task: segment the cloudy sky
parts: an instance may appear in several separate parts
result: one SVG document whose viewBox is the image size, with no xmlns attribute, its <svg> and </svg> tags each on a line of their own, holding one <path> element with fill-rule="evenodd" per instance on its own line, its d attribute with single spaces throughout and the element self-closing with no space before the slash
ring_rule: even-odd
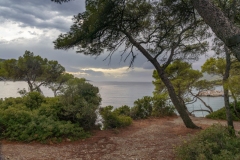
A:
<svg viewBox="0 0 240 160">
<path fill-rule="evenodd" d="M 110 64 L 108 60 L 104 60 L 108 54 L 104 54 L 98 57 L 86 56 L 81 54 L 77 54 L 74 49 L 66 51 L 62 50 L 55 50 L 52 42 L 57 38 L 60 33 L 68 32 L 70 27 L 72 24 L 72 16 L 85 10 L 85 0 L 77 0 L 62 4 L 62 5 L 54 3 L 49 0 L 0 0 L 0 58 L 5 59 L 15 58 L 16 59 L 23 54 L 27 50 L 34 52 L 34 54 L 50 60 L 56 60 L 67 69 L 65 71 L 72 73 L 78 77 L 83 77 L 90 80 L 95 81 L 152 81 L 152 74 L 153 68 L 146 58 L 139 53 L 135 61 L 134 68 L 128 68 L 130 59 L 125 62 L 120 61 L 121 57 L 119 53 L 115 53 L 112 58 Z M 202 62 L 193 63 L 193 67 L 198 69 Z"/>
</svg>

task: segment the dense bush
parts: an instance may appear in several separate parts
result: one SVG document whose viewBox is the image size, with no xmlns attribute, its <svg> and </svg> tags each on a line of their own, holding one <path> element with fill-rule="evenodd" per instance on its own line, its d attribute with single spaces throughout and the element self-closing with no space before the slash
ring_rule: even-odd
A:
<svg viewBox="0 0 240 160">
<path fill-rule="evenodd" d="M 1 138 L 5 138 L 11 140 L 25 141 L 27 142 L 35 140 L 38 141 L 45 142 L 48 140 L 61 140 L 62 138 L 77 139 L 81 138 L 85 138 L 89 136 L 89 134 L 76 124 L 72 124 L 71 122 L 63 121 L 57 121 L 52 118 L 53 117 L 41 116 L 37 115 L 37 114 L 22 110 L 20 111 L 15 111 L 17 110 L 11 108 L 0 112 L 0 120 L 1 126 L 3 126 Z"/>
<path fill-rule="evenodd" d="M 45 101 L 45 97 L 38 92 L 31 92 L 27 93 L 24 97 L 24 102 L 26 106 L 27 107 L 31 109 L 36 109 L 41 106 L 41 104 Z"/>
<path fill-rule="evenodd" d="M 67 86 L 62 93 L 59 98 L 62 105 L 61 112 L 60 110 L 59 118 L 62 120 L 70 121 L 73 123 L 77 123 L 82 127 L 85 129 L 89 129 L 94 127 L 97 117 L 96 111 L 99 107 L 101 100 L 99 93 L 99 89 L 91 84 L 84 81 L 80 81 L 77 83 L 73 80 L 73 81 L 68 83 Z"/>
<path fill-rule="evenodd" d="M 176 148 L 178 160 L 179 159 L 184 160 L 235 160 L 240 159 L 240 138 L 238 137 L 234 137 L 230 135 L 227 127 L 222 126 L 218 124 L 216 124 L 199 133 L 188 141 L 186 141 L 180 146 Z"/>
<path fill-rule="evenodd" d="M 13 104 L 6 108 L 0 106 L 0 114 L 1 138 L 12 140 L 25 141 L 32 141 L 34 140 L 44 142 L 48 140 L 60 140 L 63 138 L 77 139 L 87 137 L 89 136 L 89 133 L 85 132 L 82 127 L 69 121 L 60 121 L 57 115 L 59 111 L 58 105 L 42 103 L 42 105 L 36 109 L 31 109 L 25 105 L 24 100 L 23 103 L 17 104 Z M 13 98 L 11 98 L 11 101 L 14 102 Z M 53 102 L 57 98 L 53 98 Z M 19 98 L 16 99 L 19 100 Z"/>
<path fill-rule="evenodd" d="M 124 115 L 119 112 L 119 110 L 115 111 L 113 111 L 113 106 L 107 106 L 103 108 L 100 108 L 100 115 L 102 116 L 103 120 L 103 128 L 106 129 L 118 128 L 125 127 L 131 125 L 132 121 L 131 117 Z M 122 107 L 125 108 L 127 107 Z"/>
<path fill-rule="evenodd" d="M 141 99 L 139 99 L 134 102 L 134 105 L 131 109 L 131 117 L 134 119 L 142 119 L 146 118 L 150 116 L 152 112 L 152 98 L 148 96 L 145 96 Z"/>
<path fill-rule="evenodd" d="M 118 115 L 130 116 L 131 114 L 131 108 L 129 106 L 125 105 L 122 106 L 118 108 L 116 108 L 112 111 Z"/>
<path fill-rule="evenodd" d="M 133 119 L 142 119 L 147 118 L 151 116 L 157 117 L 170 116 L 175 115 L 174 108 L 174 107 L 169 104 L 165 95 L 156 95 L 153 97 L 146 96 L 141 99 L 138 99 L 138 100 L 134 102 L 134 107 L 131 108 L 130 114 Z"/>
<path fill-rule="evenodd" d="M 167 102 L 167 96 L 163 94 L 163 95 L 158 94 L 160 95 L 155 95 L 152 99 L 153 106 L 152 113 L 151 115 L 155 117 L 171 116 L 176 115 L 174 111 L 175 110 L 174 106 Z"/>
<path fill-rule="evenodd" d="M 41 105 L 37 110 L 39 116 L 45 116 L 53 118 L 55 120 L 59 120 L 59 117 L 62 106 L 63 107 L 61 103 L 59 102 L 59 98 L 57 97 L 46 97 L 45 100 L 45 102 L 41 104 Z"/>
<path fill-rule="evenodd" d="M 224 106 L 223 108 L 222 108 L 207 115 L 206 118 L 215 119 L 219 119 L 226 120 L 226 110 Z M 237 116 L 235 111 L 233 107 L 233 102 L 232 104 L 231 102 L 230 107 L 232 113 L 232 117 L 234 121 L 238 121 L 240 120 L 238 116 Z M 236 107 L 236 109 L 239 115 L 240 115 L 240 103 L 238 103 Z"/>
<path fill-rule="evenodd" d="M 98 92 L 98 88 L 93 86 L 85 81 L 81 80 L 81 82 L 77 80 L 66 85 L 60 96 L 52 98 L 47 98 L 37 92 L 31 92 L 26 94 L 22 97 L 1 99 L 0 102 L 0 126 L 1 138 L 12 140 L 25 141 L 31 141 L 35 140 L 38 141 L 45 142 L 49 140 L 57 141 L 63 138 L 77 139 L 87 137 L 89 136 L 89 133 L 84 130 L 95 127 L 96 116 L 97 118 L 96 111 L 101 101 L 101 99 Z"/>
<path fill-rule="evenodd" d="M 14 98 L 11 97 L 7 98 L 3 99 L 5 100 L 1 99 L 0 109 L 1 108 L 2 109 L 6 109 L 11 106 L 14 106 L 19 104 L 23 105 L 24 101 L 24 99 L 20 97 Z"/>
</svg>

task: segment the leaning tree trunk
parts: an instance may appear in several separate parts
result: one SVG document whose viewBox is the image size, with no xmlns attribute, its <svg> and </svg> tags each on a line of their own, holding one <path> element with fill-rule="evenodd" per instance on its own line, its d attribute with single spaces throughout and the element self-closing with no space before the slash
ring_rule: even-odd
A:
<svg viewBox="0 0 240 160">
<path fill-rule="evenodd" d="M 229 98 L 229 92 L 228 81 L 230 69 L 231 64 L 230 59 L 230 54 L 227 49 L 225 45 L 224 47 L 226 55 L 226 64 L 225 73 L 223 77 L 223 84 L 224 96 L 224 100 L 226 111 L 226 113 L 227 123 L 230 128 L 231 126 L 233 130 L 234 128 L 232 116 L 232 113 L 230 109 Z"/>
<path fill-rule="evenodd" d="M 237 99 L 235 95 L 231 90 L 231 88 L 230 88 L 232 99 L 233 97 L 234 102 L 233 106 L 234 110 L 235 113 L 238 118 L 240 118 L 240 114 L 239 116 L 238 112 L 236 108 L 237 104 Z"/>
<path fill-rule="evenodd" d="M 167 88 L 169 96 L 170 96 L 171 100 L 178 112 L 184 123 L 187 128 L 200 128 L 194 124 L 190 118 L 187 112 L 186 113 L 185 105 L 182 104 L 179 100 L 177 96 L 173 86 L 170 81 L 167 77 L 163 69 L 159 67 L 155 69 L 157 70 L 159 76 Z"/>
<path fill-rule="evenodd" d="M 131 43 L 150 61 L 154 66 L 157 71 L 159 76 L 165 85 L 167 89 L 172 102 L 177 110 L 184 123 L 187 128 L 194 128 L 192 129 L 200 128 L 194 124 L 187 113 L 185 109 L 185 106 L 181 104 L 178 98 L 173 86 L 171 82 L 166 75 L 163 68 L 161 68 L 161 67 L 157 60 L 150 55 L 147 50 L 140 45 L 128 32 L 124 30 L 125 31 L 122 31 L 128 38 Z"/>
<path fill-rule="evenodd" d="M 206 23 L 208 25 L 209 25 L 212 30 L 216 35 L 216 36 L 224 42 L 233 53 L 238 60 L 239 62 L 240 60 L 240 28 L 233 24 L 224 14 L 224 13 L 209 0 L 192 0 L 193 4 L 193 5 L 203 19 Z"/>
</svg>

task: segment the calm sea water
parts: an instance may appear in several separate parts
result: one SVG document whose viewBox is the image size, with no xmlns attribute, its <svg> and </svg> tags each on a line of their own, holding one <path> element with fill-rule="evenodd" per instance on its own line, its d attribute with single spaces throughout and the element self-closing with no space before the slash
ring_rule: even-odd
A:
<svg viewBox="0 0 240 160">
<path fill-rule="evenodd" d="M 133 106 L 134 101 L 145 96 L 152 96 L 152 91 L 153 93 L 154 88 L 153 84 L 150 82 L 89 82 L 91 83 L 99 88 L 101 97 L 102 97 L 102 102 L 101 106 L 105 107 L 103 106 L 111 105 L 115 107 L 119 107 L 123 105 Z M 0 84 L 0 98 L 11 97 L 16 97 L 21 96 L 16 92 L 20 89 L 24 89 L 22 88 L 28 89 L 28 86 L 26 82 L 5 82 L 1 81 Z M 213 108 L 213 110 L 216 110 L 224 106 L 224 101 L 223 97 L 202 97 L 205 102 Z M 190 111 L 198 109 L 203 109 L 205 108 L 203 104 L 199 101 L 198 101 L 193 104 L 189 105 L 188 106 L 188 107 Z M 53 92 L 47 88 L 42 87 L 42 90 L 45 96 L 49 96 L 51 97 L 53 96 Z M 206 115 L 208 113 L 206 112 L 195 112 L 194 114 L 201 117 Z"/>
</svg>

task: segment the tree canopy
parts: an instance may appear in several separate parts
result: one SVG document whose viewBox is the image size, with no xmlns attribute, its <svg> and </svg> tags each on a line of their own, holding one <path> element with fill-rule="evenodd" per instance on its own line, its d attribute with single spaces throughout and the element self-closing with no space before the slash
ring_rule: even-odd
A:
<svg viewBox="0 0 240 160">
<path fill-rule="evenodd" d="M 178 6 L 178 10 L 185 11 L 187 12 L 185 13 L 191 13 L 185 8 L 184 10 L 181 6 L 182 4 L 189 7 L 193 6 L 204 20 L 206 24 L 210 26 L 213 32 L 226 44 L 236 57 L 240 62 L 240 37 L 239 39 L 240 30 L 239 26 L 235 24 L 234 23 L 239 20 L 239 14 L 240 6 L 238 1 L 236 0 L 229 1 L 227 0 L 220 0 L 216 1 L 206 0 L 195 0 L 183 1 L 169 0 L 165 0 L 168 4 Z M 86 0 L 86 5 L 91 4 L 90 6 L 93 8 L 98 5 L 96 4 L 102 3 L 102 1 L 94 0 Z M 70 1 L 72 0 L 50 0 L 56 2 L 61 4 L 61 3 Z M 235 22 L 231 22 L 231 20 L 226 15 L 230 15 L 234 21 Z M 125 0 L 121 0 L 122 4 L 123 3 L 127 2 Z M 178 15 L 181 16 L 181 14 Z M 156 2 L 158 1 L 153 1 Z"/>
<path fill-rule="evenodd" d="M 206 104 L 199 96 L 200 92 L 206 90 L 214 88 L 212 83 L 205 80 L 200 80 L 203 76 L 201 72 L 192 68 L 191 64 L 183 61 L 178 60 L 173 62 L 166 68 L 166 73 L 168 77 L 173 85 L 177 95 L 181 102 L 186 105 L 187 104 L 195 102 L 197 98 L 198 99 L 209 109 L 209 113 L 213 111 L 211 107 Z M 159 77 L 155 69 L 153 72 L 153 76 L 154 80 L 153 83 L 155 87 L 154 94 L 167 93 L 166 87 L 162 81 Z"/>
<path fill-rule="evenodd" d="M 200 54 L 202 54 L 207 51 L 208 45 L 206 42 L 202 42 L 203 39 L 208 37 L 207 31 L 207 27 L 200 18 L 189 5 L 184 3 L 173 5 L 163 1 L 163 2 L 139 0 L 124 1 L 100 0 L 94 0 L 86 2 L 86 11 L 75 16 L 74 17 L 74 23 L 71 27 L 69 32 L 65 34 L 61 34 L 54 42 L 56 49 L 67 49 L 77 47 L 77 52 L 83 53 L 86 55 L 95 55 L 97 56 L 107 51 L 109 52 L 109 58 L 121 47 L 125 47 L 121 55 L 126 60 L 129 56 L 131 57 L 130 66 L 132 66 L 137 54 L 140 52 L 153 64 L 157 71 L 159 76 L 167 87 L 171 99 L 185 123 L 187 127 L 194 128 L 198 128 L 192 122 L 185 111 L 185 107 L 180 105 L 179 100 L 170 81 L 167 77 L 164 70 L 173 61 L 179 59 L 192 60 L 196 60 Z"/>
<path fill-rule="evenodd" d="M 7 79 L 18 80 L 23 80 L 27 82 L 29 87 L 30 92 L 31 91 L 40 91 L 41 93 L 40 86 L 46 86 L 51 83 L 55 82 L 59 77 L 65 70 L 66 69 L 62 66 L 56 61 L 50 61 L 39 56 L 36 56 L 32 53 L 34 52 L 26 51 L 23 56 L 20 56 L 17 60 L 15 59 L 11 59 L 4 61 L 2 66 L 5 71 L 4 77 L 5 75 Z"/>
</svg>

